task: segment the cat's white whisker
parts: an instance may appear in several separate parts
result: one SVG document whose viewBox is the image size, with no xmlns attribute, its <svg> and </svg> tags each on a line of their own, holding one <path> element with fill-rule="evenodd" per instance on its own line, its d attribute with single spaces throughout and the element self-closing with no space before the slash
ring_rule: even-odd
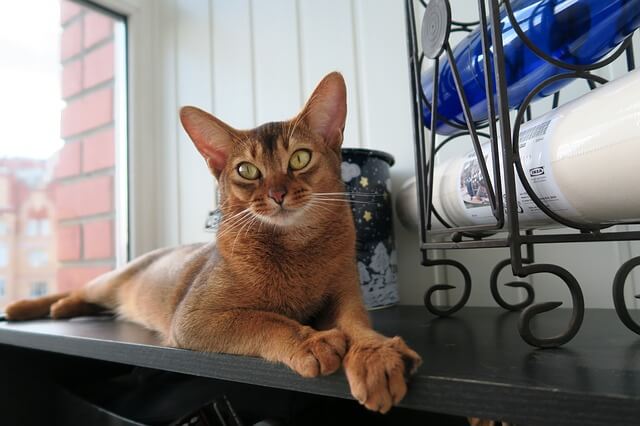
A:
<svg viewBox="0 0 640 426">
<path fill-rule="evenodd" d="M 234 221 L 228 225 L 223 228 L 219 234 L 218 232 L 217 238 L 219 238 L 223 235 L 230 233 L 236 230 L 247 222 L 251 217 L 251 212 L 247 209 L 244 215 L 238 218 Z"/>
<path fill-rule="evenodd" d="M 254 217 L 252 221 L 249 224 L 245 231 L 245 236 L 247 236 L 248 231 L 252 228 L 255 223 L 259 221 L 261 222 L 258 217 Z"/>
<path fill-rule="evenodd" d="M 313 210 L 313 208 L 319 208 L 324 210 L 330 213 L 334 213 L 336 211 L 326 206 L 321 203 L 311 201 L 307 204 L 310 208 L 310 212 L 312 213 L 316 213 Z"/>
<path fill-rule="evenodd" d="M 235 216 L 234 218 L 230 219 L 223 219 L 223 223 L 221 223 L 220 227 L 222 228 L 226 228 L 235 224 L 245 218 L 249 213 L 250 212 L 245 212 L 245 213 L 239 216 Z"/>
<path fill-rule="evenodd" d="M 309 200 L 307 204 L 310 205 L 328 205 L 328 203 L 323 203 L 324 200 L 320 199 L 318 199 L 314 198 L 314 199 Z"/>
<path fill-rule="evenodd" d="M 245 221 L 244 225 L 241 227 L 236 236 L 233 243 L 231 253 L 233 255 L 235 248 L 236 243 L 240 235 L 245 227 L 249 226 L 249 229 L 256 218 L 257 217 L 253 216 L 247 221 Z"/>
<path fill-rule="evenodd" d="M 328 195 L 343 195 L 347 196 L 364 197 L 382 197 L 385 195 L 383 194 L 374 193 L 372 194 L 363 193 L 351 192 L 328 192 L 324 193 L 315 193 L 312 195 L 321 195 L 319 196 Z"/>
<path fill-rule="evenodd" d="M 325 198 L 318 198 L 319 200 L 331 202 L 353 203 L 356 204 L 375 204 L 378 202 L 372 201 L 362 201 L 345 199 Z"/>
<path fill-rule="evenodd" d="M 225 228 L 230 227 L 231 227 L 246 217 L 251 212 L 247 209 L 245 209 L 245 210 L 232 216 L 229 218 L 225 218 L 223 217 L 221 225 L 221 228 L 227 229 Z"/>
<path fill-rule="evenodd" d="M 237 213 L 236 213 L 231 216 L 227 218 L 223 216 L 223 221 L 228 221 L 232 220 L 236 217 L 242 214 L 244 214 L 250 212 L 250 208 L 246 208 L 241 211 Z"/>
<path fill-rule="evenodd" d="M 233 232 L 242 221 L 240 218 L 238 221 L 234 222 L 223 227 L 221 227 L 220 232 L 216 233 L 218 238 L 231 232 Z M 245 217 L 241 218 L 244 219 L 244 218 Z"/>
</svg>

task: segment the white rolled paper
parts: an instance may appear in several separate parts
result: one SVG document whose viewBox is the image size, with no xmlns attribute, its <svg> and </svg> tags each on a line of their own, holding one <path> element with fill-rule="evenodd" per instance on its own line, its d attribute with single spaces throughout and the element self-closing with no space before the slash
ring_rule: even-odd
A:
<svg viewBox="0 0 640 426">
<path fill-rule="evenodd" d="M 640 69 L 611 82 L 536 119 L 522 125 L 519 135 L 520 158 L 529 183 L 538 197 L 554 212 L 568 219 L 584 224 L 634 222 L 640 219 Z M 435 167 L 434 174 L 433 205 L 451 225 L 460 226 L 496 223 L 490 208 L 486 184 L 482 178 L 475 153 L 471 150 L 467 155 L 453 159 Z M 544 214 L 532 201 L 516 176 L 516 188 L 520 222 L 523 228 L 548 228 L 559 225 Z M 404 184 L 397 199 L 397 210 L 404 224 L 415 229 L 418 225 L 415 178 Z M 489 143 L 482 146 L 490 175 L 492 167 Z M 434 227 L 442 227 L 434 217 L 432 221 Z"/>
</svg>

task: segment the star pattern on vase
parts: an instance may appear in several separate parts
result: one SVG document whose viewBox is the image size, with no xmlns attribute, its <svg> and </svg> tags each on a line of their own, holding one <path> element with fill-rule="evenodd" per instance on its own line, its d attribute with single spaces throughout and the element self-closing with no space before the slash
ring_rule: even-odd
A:
<svg viewBox="0 0 640 426">
<path fill-rule="evenodd" d="M 365 210 L 363 215 L 363 219 L 368 222 L 371 220 L 372 220 L 372 213 L 369 211 Z"/>
<path fill-rule="evenodd" d="M 363 176 L 360 180 L 360 185 L 363 187 L 367 187 L 369 184 L 368 178 Z"/>
</svg>

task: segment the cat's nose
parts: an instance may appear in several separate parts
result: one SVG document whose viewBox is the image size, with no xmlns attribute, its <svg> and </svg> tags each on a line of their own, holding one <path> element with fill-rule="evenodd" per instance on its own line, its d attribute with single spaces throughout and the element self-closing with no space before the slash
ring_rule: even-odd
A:
<svg viewBox="0 0 640 426">
<path fill-rule="evenodd" d="M 268 193 L 268 196 L 276 202 L 276 203 L 281 205 L 283 203 L 286 192 L 285 190 L 281 188 L 276 188 L 278 189 L 270 189 Z"/>
</svg>

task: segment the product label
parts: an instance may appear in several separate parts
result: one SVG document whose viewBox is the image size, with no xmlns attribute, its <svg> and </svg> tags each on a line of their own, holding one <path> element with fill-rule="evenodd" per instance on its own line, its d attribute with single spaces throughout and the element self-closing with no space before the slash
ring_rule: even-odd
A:
<svg viewBox="0 0 640 426">
<path fill-rule="evenodd" d="M 556 213 L 567 218 L 576 219 L 580 216 L 563 195 L 555 181 L 549 155 L 549 138 L 552 137 L 555 118 L 541 123 L 525 123 L 520 133 L 519 147 L 520 157 L 527 180 L 535 193 L 546 206 Z M 486 224 L 495 222 L 491 209 L 487 183 L 483 177 L 476 155 L 472 150 L 466 157 L 461 166 L 459 173 L 459 205 L 465 216 L 472 222 L 478 224 Z M 540 210 L 528 194 L 516 173 L 516 181 L 517 205 L 520 222 L 527 227 L 543 227 L 556 223 Z M 485 143 L 482 148 L 491 179 L 493 165 L 490 156 L 490 145 Z"/>
<path fill-rule="evenodd" d="M 580 216 L 567 200 L 558 186 L 553 175 L 550 152 L 551 139 L 555 122 L 561 117 L 557 116 L 552 119 L 538 124 L 525 125 L 520 134 L 519 146 L 522 165 L 529 183 L 535 193 L 545 205 L 560 216 L 575 219 Z M 544 214 L 534 203 L 518 179 L 517 181 L 518 199 L 522 206 L 524 218 L 521 220 L 541 225 L 545 222 L 555 223 Z"/>
</svg>

